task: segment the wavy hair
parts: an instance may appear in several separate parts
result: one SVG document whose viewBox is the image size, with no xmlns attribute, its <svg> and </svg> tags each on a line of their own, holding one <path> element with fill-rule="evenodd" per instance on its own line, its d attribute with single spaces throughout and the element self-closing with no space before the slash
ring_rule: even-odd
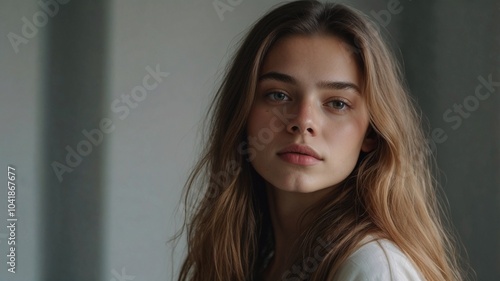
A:
<svg viewBox="0 0 500 281">
<path fill-rule="evenodd" d="M 243 280 L 257 280 L 263 267 L 263 259 L 272 246 L 271 227 L 263 180 L 253 169 L 246 156 L 247 138 L 246 129 L 248 116 L 254 99 L 259 71 L 265 56 L 276 41 L 286 36 L 323 34 L 336 36 L 349 46 L 357 61 L 363 76 L 363 93 L 369 113 L 370 128 L 378 141 L 375 151 L 360 156 L 358 164 L 350 176 L 335 188 L 309 211 L 317 215 L 309 227 L 303 231 L 297 244 L 294 259 L 297 264 L 314 255 L 313 250 L 319 241 L 331 241 L 323 250 L 314 270 L 303 272 L 302 277 L 308 280 L 328 280 L 368 234 L 391 240 L 404 252 L 427 280 L 462 280 L 451 236 L 444 225 L 443 211 L 437 198 L 436 182 L 432 173 L 432 156 L 420 124 L 420 116 L 404 85 L 400 68 L 372 22 L 361 13 L 345 5 L 312 1 L 295 1 L 277 6 L 253 25 L 233 57 L 209 110 L 209 127 L 206 147 L 186 182 L 184 198 L 187 212 L 183 229 L 187 235 L 187 255 L 182 265 L 179 277 L 180 281 Z"/>
</svg>

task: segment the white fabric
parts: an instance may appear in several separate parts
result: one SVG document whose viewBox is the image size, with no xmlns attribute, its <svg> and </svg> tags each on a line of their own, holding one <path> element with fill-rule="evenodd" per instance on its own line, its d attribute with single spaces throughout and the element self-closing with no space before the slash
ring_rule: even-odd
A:
<svg viewBox="0 0 500 281">
<path fill-rule="evenodd" d="M 338 270 L 332 280 L 335 281 L 419 281 L 424 280 L 419 272 L 404 253 L 394 244 L 388 240 L 382 239 L 378 239 L 367 243 L 362 246 L 352 254 Z"/>
</svg>

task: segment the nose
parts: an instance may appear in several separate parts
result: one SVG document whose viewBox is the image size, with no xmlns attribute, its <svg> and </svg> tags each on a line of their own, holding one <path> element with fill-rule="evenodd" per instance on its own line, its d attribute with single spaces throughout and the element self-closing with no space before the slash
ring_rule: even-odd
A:
<svg viewBox="0 0 500 281">
<path fill-rule="evenodd" d="M 288 132 L 294 134 L 298 134 L 305 135 L 307 134 L 312 136 L 316 135 L 317 131 L 317 118 L 315 117 L 314 102 L 310 100 L 302 100 L 296 104 L 295 108 L 293 111 L 294 118 L 290 119 L 286 127 Z"/>
</svg>

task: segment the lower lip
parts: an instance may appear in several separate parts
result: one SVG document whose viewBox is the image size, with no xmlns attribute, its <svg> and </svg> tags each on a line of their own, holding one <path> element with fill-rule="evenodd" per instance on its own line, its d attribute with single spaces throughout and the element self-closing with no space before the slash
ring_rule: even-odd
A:
<svg viewBox="0 0 500 281">
<path fill-rule="evenodd" d="M 307 166 L 314 165 L 322 161 L 314 157 L 307 155 L 295 153 L 284 153 L 282 154 L 278 154 L 279 157 L 283 160 L 290 163 L 299 165 L 303 165 Z"/>
</svg>

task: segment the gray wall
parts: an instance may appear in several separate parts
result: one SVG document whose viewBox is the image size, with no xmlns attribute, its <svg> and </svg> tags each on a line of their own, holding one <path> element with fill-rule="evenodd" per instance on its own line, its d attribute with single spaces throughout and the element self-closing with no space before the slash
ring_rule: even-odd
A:
<svg viewBox="0 0 500 281">
<path fill-rule="evenodd" d="M 179 205 L 182 185 L 199 151 L 199 129 L 208 103 L 235 43 L 258 17 L 279 1 L 219 1 L 237 4 L 219 16 L 210 1 L 116 1 L 73 1 L 63 4 L 33 31 L 23 34 L 23 16 L 30 21 L 44 19 L 38 1 L 2 1 L 0 5 L 0 121 L 0 165 L 4 171 L 0 173 L 0 225 L 7 225 L 7 165 L 14 164 L 17 172 L 17 274 L 8 273 L 6 263 L 8 251 L 6 227 L 0 227 L 0 280 L 172 280 L 181 260 L 184 244 L 180 243 L 175 252 L 166 242 L 179 228 L 182 216 Z M 391 41 L 404 61 L 407 80 L 414 96 L 428 119 L 429 130 L 435 132 L 433 143 L 442 174 L 440 179 L 449 202 L 453 222 L 467 251 L 478 280 L 500 280 L 500 86 L 493 86 L 489 95 L 486 86 L 475 92 L 482 78 L 500 82 L 500 5 L 493 0 L 474 1 L 419 1 L 401 0 L 395 9 L 388 8 L 395 0 L 365 1 L 348 1 L 388 29 Z M 25 38 L 16 52 L 8 37 L 10 31 Z M 161 74 L 144 82 L 144 78 L 158 67 Z M 58 178 L 52 165 L 60 162 Z"/>
</svg>

